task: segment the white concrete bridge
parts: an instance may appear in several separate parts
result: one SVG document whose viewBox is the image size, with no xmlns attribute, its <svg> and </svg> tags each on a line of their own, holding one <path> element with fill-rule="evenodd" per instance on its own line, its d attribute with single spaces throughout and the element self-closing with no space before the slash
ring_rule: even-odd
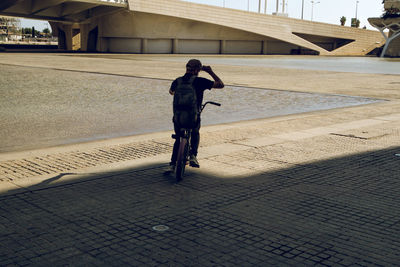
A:
<svg viewBox="0 0 400 267">
<path fill-rule="evenodd" d="M 35 19 L 54 21 L 77 22 L 82 22 L 92 18 L 105 15 L 122 8 L 127 8 L 128 4 L 126 0 L 50 0 L 1 0 L 0 5 L 0 15 L 21 17 Z"/>
<path fill-rule="evenodd" d="M 6 15 L 49 20 L 54 32 L 60 39 L 60 46 L 69 50 L 76 49 L 105 52 L 138 53 L 194 53 L 223 54 L 309 54 L 332 55 L 365 55 L 374 49 L 383 45 L 385 41 L 380 32 L 296 19 L 186 2 L 178 0 L 112 0 L 108 1 L 92 0 L 3 0 L 0 4 L 0 15 Z"/>
</svg>

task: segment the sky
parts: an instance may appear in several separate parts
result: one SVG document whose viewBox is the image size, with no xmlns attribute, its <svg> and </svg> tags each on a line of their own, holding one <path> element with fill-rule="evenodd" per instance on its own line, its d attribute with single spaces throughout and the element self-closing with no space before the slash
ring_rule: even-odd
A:
<svg viewBox="0 0 400 267">
<path fill-rule="evenodd" d="M 351 18 L 355 17 L 357 12 L 357 16 L 360 21 L 360 28 L 365 26 L 369 29 L 375 29 L 366 21 L 370 17 L 378 17 L 382 15 L 383 11 L 383 7 L 382 0 L 304 0 L 304 19 L 311 20 L 311 15 L 313 12 L 313 21 L 322 22 L 333 24 L 340 24 L 340 17 L 345 16 L 347 19 L 346 26 L 350 26 Z M 184 0 L 187 1 L 211 5 L 222 6 L 225 2 L 225 7 L 237 9 L 248 10 L 248 5 L 250 11 L 254 12 L 258 11 L 259 0 Z M 302 0 L 286 0 L 286 8 L 289 17 L 300 19 L 302 14 Z M 34 26 L 38 30 L 42 30 L 47 27 L 50 28 L 48 23 L 44 21 L 22 19 L 22 27 L 30 27 Z M 276 11 L 276 0 L 267 0 L 267 14 L 271 14 Z M 264 6 L 265 0 L 261 0 L 262 4 L 261 10 L 264 11 Z M 280 3 L 280 13 L 282 9 L 282 0 L 278 0 Z"/>
</svg>

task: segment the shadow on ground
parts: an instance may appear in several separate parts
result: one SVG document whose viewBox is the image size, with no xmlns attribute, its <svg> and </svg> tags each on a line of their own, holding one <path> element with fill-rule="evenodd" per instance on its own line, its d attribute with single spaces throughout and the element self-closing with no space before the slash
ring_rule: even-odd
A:
<svg viewBox="0 0 400 267">
<path fill-rule="evenodd" d="M 398 173 L 400 158 L 394 155 L 400 151 L 400 146 L 392 149 L 376 151 L 302 165 L 241 179 L 223 179 L 212 177 L 201 171 L 191 171 L 180 184 L 174 184 L 174 177 L 162 175 L 166 166 L 156 165 L 96 176 L 50 187 L 0 196 L 0 266 L 11 264 L 45 266 L 69 265 L 74 266 L 161 266 L 279 266 L 283 265 L 374 266 L 378 265 L 389 266 L 398 264 L 400 257 L 400 177 Z M 160 232 L 152 229 L 158 225 L 168 226 L 168 230 Z M 60 176 L 44 182 L 49 183 L 58 180 Z"/>
</svg>

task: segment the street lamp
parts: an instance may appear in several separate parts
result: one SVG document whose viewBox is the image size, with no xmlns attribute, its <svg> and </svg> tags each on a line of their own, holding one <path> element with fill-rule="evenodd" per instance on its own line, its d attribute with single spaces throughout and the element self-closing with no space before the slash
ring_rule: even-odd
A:
<svg viewBox="0 0 400 267">
<path fill-rule="evenodd" d="M 359 1 L 357 0 L 356 3 L 356 12 L 355 17 L 357 20 L 358 16 L 358 5 Z"/>
<path fill-rule="evenodd" d="M 312 0 L 311 2 L 312 6 L 311 19 L 312 22 L 313 20 L 313 14 L 314 4 L 317 4 L 321 2 L 319 1 L 316 2 Z"/>
<path fill-rule="evenodd" d="M 267 0 L 265 0 L 264 13 L 265 15 L 267 12 Z"/>
<path fill-rule="evenodd" d="M 249 12 L 250 5 L 249 1 L 251 0 L 248 0 L 247 3 L 247 9 Z"/>
<path fill-rule="evenodd" d="M 304 0 L 302 0 L 302 10 L 301 19 L 304 19 Z"/>
</svg>

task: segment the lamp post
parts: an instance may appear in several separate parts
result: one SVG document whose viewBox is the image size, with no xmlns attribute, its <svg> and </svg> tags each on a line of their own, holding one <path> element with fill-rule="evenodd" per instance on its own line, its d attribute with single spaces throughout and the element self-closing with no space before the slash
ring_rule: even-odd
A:
<svg viewBox="0 0 400 267">
<path fill-rule="evenodd" d="M 356 3 L 356 9 L 355 18 L 358 19 L 358 5 L 359 1 L 357 0 Z"/>
<path fill-rule="evenodd" d="M 314 5 L 320 3 L 320 1 L 315 2 L 315 1 L 312 0 L 311 2 L 312 6 L 311 19 L 312 22 L 313 20 L 313 13 Z"/>
<path fill-rule="evenodd" d="M 248 0 L 247 3 L 247 8 L 248 12 L 249 10 L 250 12 L 249 7 L 250 9 L 250 5 L 249 1 L 251 0 Z"/>
<path fill-rule="evenodd" d="M 268 13 L 267 12 L 267 0 L 265 0 L 264 10 L 264 14 Z"/>
<path fill-rule="evenodd" d="M 304 19 L 304 0 L 302 0 L 302 8 L 301 19 Z"/>
</svg>

